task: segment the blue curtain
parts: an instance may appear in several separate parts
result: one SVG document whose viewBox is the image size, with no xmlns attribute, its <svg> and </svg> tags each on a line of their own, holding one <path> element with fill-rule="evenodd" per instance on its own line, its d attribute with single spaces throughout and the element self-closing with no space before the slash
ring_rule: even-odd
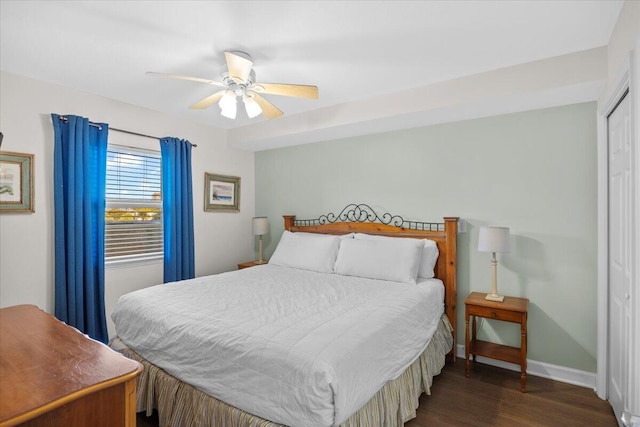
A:
<svg viewBox="0 0 640 427">
<path fill-rule="evenodd" d="M 195 278 L 193 204 L 191 154 L 192 145 L 189 141 L 168 137 L 160 140 L 162 161 L 163 228 L 164 236 L 164 283 Z"/>
<path fill-rule="evenodd" d="M 58 114 L 52 114 L 54 133 L 54 196 L 55 240 L 55 316 L 93 338 L 106 343 L 108 339 L 104 301 L 104 249 L 106 160 L 108 125 L 100 123 L 98 127 L 90 125 L 87 118 L 70 115 L 65 116 L 67 120 L 60 120 Z"/>
</svg>

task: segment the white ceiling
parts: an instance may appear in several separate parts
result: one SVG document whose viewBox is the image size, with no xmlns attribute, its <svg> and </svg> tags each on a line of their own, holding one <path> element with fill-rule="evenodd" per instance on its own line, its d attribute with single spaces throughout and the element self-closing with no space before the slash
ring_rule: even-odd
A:
<svg viewBox="0 0 640 427">
<path fill-rule="evenodd" d="M 2 1 L 0 5 L 0 66 L 2 70 L 73 88 L 226 129 L 259 127 L 265 118 L 248 119 L 240 107 L 237 120 L 221 118 L 217 104 L 204 111 L 189 110 L 188 106 L 219 89 L 205 84 L 146 76 L 146 70 L 215 79 L 225 70 L 223 51 L 242 50 L 252 54 L 258 81 L 318 85 L 321 98 L 314 100 L 265 95 L 286 114 L 272 121 L 303 119 L 316 110 L 341 109 L 373 98 L 419 88 L 461 77 L 607 45 L 623 3 L 622 0 L 586 1 L 191 1 Z"/>
</svg>

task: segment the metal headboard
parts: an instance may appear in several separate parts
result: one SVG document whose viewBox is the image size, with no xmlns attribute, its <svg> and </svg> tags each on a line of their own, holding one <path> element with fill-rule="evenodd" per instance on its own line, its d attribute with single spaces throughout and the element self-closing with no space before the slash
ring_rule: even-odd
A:
<svg viewBox="0 0 640 427">
<path fill-rule="evenodd" d="M 405 220 L 402 216 L 386 213 L 379 215 L 368 204 L 349 204 L 338 214 L 330 213 L 322 215 L 314 219 L 295 219 L 294 225 L 307 227 L 339 222 L 363 222 L 378 223 L 415 230 L 424 231 L 445 231 L 445 223 L 440 223 L 424 222 Z"/>
</svg>

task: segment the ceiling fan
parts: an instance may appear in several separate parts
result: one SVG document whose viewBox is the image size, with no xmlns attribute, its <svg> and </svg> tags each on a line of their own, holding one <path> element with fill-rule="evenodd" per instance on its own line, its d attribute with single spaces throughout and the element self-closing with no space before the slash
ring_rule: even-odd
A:
<svg viewBox="0 0 640 427">
<path fill-rule="evenodd" d="M 219 81 L 201 78 L 154 72 L 147 72 L 146 74 L 168 78 L 201 82 L 224 88 L 190 106 L 191 109 L 204 109 L 217 102 L 221 109 L 221 115 L 235 120 L 237 111 L 237 98 L 241 98 L 245 107 L 248 117 L 253 118 L 261 114 L 270 119 L 281 116 L 283 112 L 264 98 L 261 94 L 268 94 L 316 99 L 318 98 L 318 90 L 317 86 L 275 83 L 256 83 L 255 74 L 253 67 L 253 62 L 249 54 L 239 51 L 225 51 L 225 57 L 228 71 L 222 74 Z"/>
</svg>

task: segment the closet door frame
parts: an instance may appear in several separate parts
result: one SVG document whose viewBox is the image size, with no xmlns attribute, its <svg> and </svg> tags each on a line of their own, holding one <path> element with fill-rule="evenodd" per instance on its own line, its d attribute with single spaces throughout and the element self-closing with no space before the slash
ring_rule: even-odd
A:
<svg viewBox="0 0 640 427">
<path fill-rule="evenodd" d="M 598 159 L 598 254 L 597 258 L 598 268 L 598 320 L 596 394 L 603 399 L 608 398 L 609 361 L 608 354 L 609 288 L 608 284 L 609 276 L 609 242 L 608 139 L 607 119 L 627 90 L 630 101 L 632 123 L 631 127 L 635 145 L 635 153 L 633 154 L 634 182 L 636 194 L 640 188 L 640 121 L 638 117 L 640 110 L 640 101 L 637 95 L 640 81 L 640 59 L 638 55 L 640 48 L 640 41 L 634 51 L 630 53 L 622 65 L 614 84 L 602 99 L 603 103 L 599 110 L 597 119 L 598 131 L 598 145 L 597 149 Z M 635 268 L 631 292 L 631 321 L 629 335 L 628 361 L 640 360 L 640 340 L 634 337 L 640 336 L 640 268 Z M 625 409 L 636 417 L 640 414 L 640 408 L 637 403 L 640 399 L 640 367 L 630 362 L 628 366 L 630 380 L 627 389 Z M 634 242 L 635 252 L 632 256 L 638 266 L 640 263 L 640 225 L 636 219 L 632 238 Z M 636 217 L 640 214 L 640 197 L 636 195 L 634 204 Z"/>
</svg>

